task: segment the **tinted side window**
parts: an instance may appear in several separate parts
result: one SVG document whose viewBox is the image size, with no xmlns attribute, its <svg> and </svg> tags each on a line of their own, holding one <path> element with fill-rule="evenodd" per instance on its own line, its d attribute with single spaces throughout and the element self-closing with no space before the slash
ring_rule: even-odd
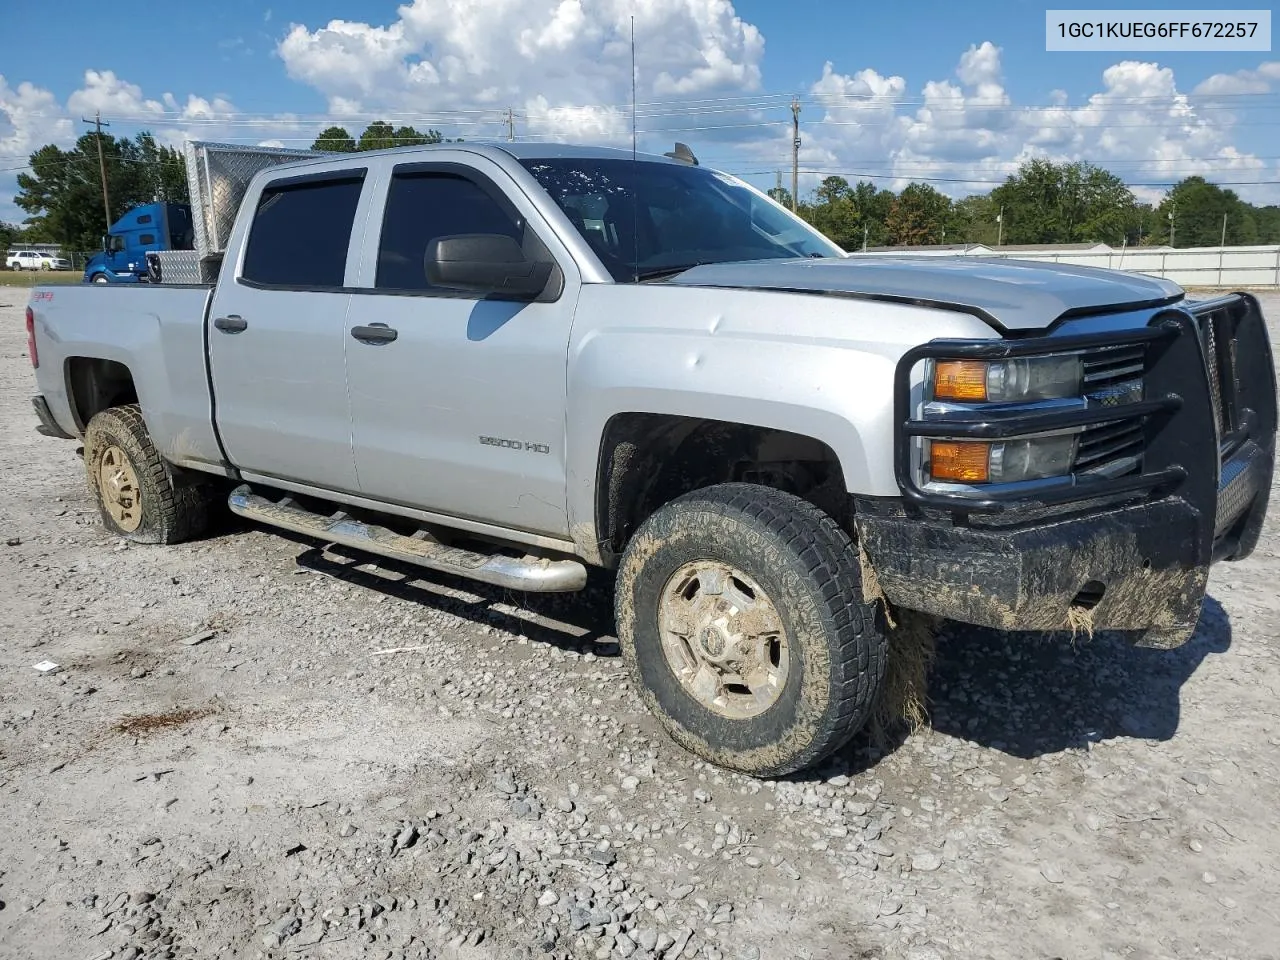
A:
<svg viewBox="0 0 1280 960">
<path fill-rule="evenodd" d="M 260 197 L 248 237 L 243 272 L 243 279 L 270 285 L 314 287 L 339 287 L 343 285 L 349 243 L 363 178 L 353 177 L 268 186 Z"/>
<path fill-rule="evenodd" d="M 144 215 L 140 215 L 137 219 L 137 223 L 140 225 L 148 224 L 152 221 L 152 217 L 149 213 Z"/>
<path fill-rule="evenodd" d="M 154 234 L 142 234 L 139 238 L 140 244 L 144 245 L 155 244 L 155 238 Z"/>
<path fill-rule="evenodd" d="M 394 175 L 390 185 L 380 242 L 375 285 L 379 288 L 407 290 L 431 290 L 425 274 L 425 256 L 428 244 L 435 238 L 459 234 L 491 233 L 509 236 L 522 244 L 524 237 L 524 222 L 514 219 L 479 185 L 461 176 L 439 173 Z"/>
</svg>

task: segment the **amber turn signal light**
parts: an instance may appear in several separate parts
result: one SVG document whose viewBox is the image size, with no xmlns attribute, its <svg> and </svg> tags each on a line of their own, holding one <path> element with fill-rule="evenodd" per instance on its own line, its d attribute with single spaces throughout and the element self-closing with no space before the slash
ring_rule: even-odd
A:
<svg viewBox="0 0 1280 960">
<path fill-rule="evenodd" d="M 979 361 L 937 361 L 934 367 L 933 395 L 935 399 L 961 401 L 985 401 L 987 397 L 987 363 Z"/>
<path fill-rule="evenodd" d="M 989 462 L 990 444 L 986 442 L 933 441 L 930 446 L 929 473 L 933 480 L 938 480 L 969 483 L 986 483 L 989 478 Z"/>
</svg>

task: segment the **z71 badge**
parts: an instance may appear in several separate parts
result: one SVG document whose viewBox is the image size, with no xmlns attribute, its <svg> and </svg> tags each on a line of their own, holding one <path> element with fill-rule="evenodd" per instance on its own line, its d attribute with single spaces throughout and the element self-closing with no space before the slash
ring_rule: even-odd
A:
<svg viewBox="0 0 1280 960">
<path fill-rule="evenodd" d="M 483 445 L 493 446 L 515 450 L 520 450 L 545 454 L 550 454 L 550 446 L 546 444 L 488 436 L 479 436 L 479 442 Z"/>
</svg>

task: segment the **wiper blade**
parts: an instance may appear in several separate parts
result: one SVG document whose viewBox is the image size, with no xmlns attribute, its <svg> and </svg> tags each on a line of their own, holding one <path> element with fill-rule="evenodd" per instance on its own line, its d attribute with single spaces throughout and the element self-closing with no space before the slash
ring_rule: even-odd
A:
<svg viewBox="0 0 1280 960">
<path fill-rule="evenodd" d="M 636 282 L 641 282 L 668 278 L 702 265 L 701 261 L 678 266 L 666 267 L 637 271 L 633 274 Z"/>
</svg>

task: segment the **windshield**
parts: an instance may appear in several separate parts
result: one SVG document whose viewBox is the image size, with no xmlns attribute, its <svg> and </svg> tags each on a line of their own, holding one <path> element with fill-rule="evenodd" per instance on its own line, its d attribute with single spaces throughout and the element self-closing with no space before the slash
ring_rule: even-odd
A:
<svg viewBox="0 0 1280 960">
<path fill-rule="evenodd" d="M 521 161 L 571 220 L 616 281 L 627 282 L 672 274 L 699 264 L 783 258 L 842 256 L 842 251 L 804 223 L 736 178 L 701 167 L 623 159 L 554 158 Z"/>
</svg>

